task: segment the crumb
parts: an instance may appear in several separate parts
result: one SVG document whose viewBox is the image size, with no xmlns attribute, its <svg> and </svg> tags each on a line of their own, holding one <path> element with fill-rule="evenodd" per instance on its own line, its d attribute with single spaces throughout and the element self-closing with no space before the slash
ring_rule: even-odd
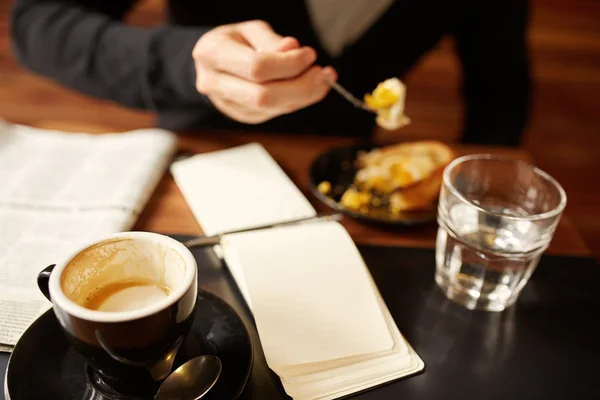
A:
<svg viewBox="0 0 600 400">
<path fill-rule="evenodd" d="M 354 188 L 350 188 L 344 192 L 340 201 L 341 205 L 349 209 L 358 210 L 365 206 L 369 205 L 372 195 L 368 192 L 360 192 Z"/>
<path fill-rule="evenodd" d="M 331 191 L 331 183 L 327 181 L 322 181 L 324 182 L 319 183 L 317 187 L 317 189 L 320 193 L 328 195 Z"/>
</svg>

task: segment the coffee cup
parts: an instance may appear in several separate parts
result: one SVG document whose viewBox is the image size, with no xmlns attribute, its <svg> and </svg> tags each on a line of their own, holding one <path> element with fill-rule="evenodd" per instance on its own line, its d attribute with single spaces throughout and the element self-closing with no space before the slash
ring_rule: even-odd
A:
<svg viewBox="0 0 600 400">
<path fill-rule="evenodd" d="M 115 392 L 125 395 L 143 395 L 155 392 L 160 384 L 171 372 L 177 352 L 189 332 L 194 317 L 197 294 L 197 265 L 191 252 L 181 243 L 166 236 L 145 232 L 126 232 L 111 235 L 76 249 L 59 263 L 49 266 L 38 275 L 38 285 L 43 294 L 52 302 L 54 312 L 66 336 L 73 346 L 85 359 L 93 375 L 91 379 Z"/>
</svg>

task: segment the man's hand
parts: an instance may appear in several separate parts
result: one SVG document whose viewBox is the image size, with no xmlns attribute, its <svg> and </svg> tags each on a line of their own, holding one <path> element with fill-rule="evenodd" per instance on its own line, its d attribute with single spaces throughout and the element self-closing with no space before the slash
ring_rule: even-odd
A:
<svg viewBox="0 0 600 400">
<path fill-rule="evenodd" d="M 331 89 L 325 80 L 336 81 L 337 75 L 333 68 L 313 65 L 317 57 L 316 52 L 311 47 L 300 47 L 296 38 L 282 37 L 274 32 L 268 24 L 262 21 L 251 21 L 217 27 L 203 35 L 197 43 L 193 51 L 197 75 L 196 85 L 199 92 L 207 95 L 219 110 L 237 121 L 253 124 L 261 123 L 280 115 L 293 112 L 322 100 Z"/>
</svg>

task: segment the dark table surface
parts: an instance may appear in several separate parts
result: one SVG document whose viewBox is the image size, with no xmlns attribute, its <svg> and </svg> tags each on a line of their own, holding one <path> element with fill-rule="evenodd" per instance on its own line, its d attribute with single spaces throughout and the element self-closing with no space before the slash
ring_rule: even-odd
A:
<svg viewBox="0 0 600 400">
<path fill-rule="evenodd" d="M 575 399 L 600 398 L 600 326 L 597 320 L 600 315 L 600 267 L 590 258 L 544 256 L 517 304 L 502 313 L 490 313 L 467 310 L 447 300 L 434 282 L 434 250 L 370 246 L 358 246 L 401 332 L 425 362 L 426 367 L 424 373 L 387 384 L 352 397 L 357 400 L 396 399 Z M 277 400 L 288 399 L 277 378 L 267 367 L 252 319 L 232 279 L 210 249 L 194 249 L 198 261 L 202 287 L 220 296 L 237 310 L 250 328 L 255 346 L 255 363 L 251 380 L 241 399 Z M 3 377 L 9 355 L 3 352 L 0 356 L 0 372 Z"/>
</svg>

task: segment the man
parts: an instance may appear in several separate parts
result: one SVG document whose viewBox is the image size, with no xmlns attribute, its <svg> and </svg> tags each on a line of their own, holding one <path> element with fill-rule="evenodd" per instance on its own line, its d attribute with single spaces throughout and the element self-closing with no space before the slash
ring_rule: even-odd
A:
<svg viewBox="0 0 600 400">
<path fill-rule="evenodd" d="M 359 97 L 389 77 L 403 77 L 446 33 L 454 36 L 463 71 L 463 91 L 466 107 L 463 141 L 473 143 L 518 145 L 527 119 L 529 104 L 529 78 L 526 46 L 527 0 L 485 2 L 474 0 L 288 0 L 284 1 L 256 0 L 168 0 L 168 24 L 151 28 L 132 27 L 122 21 L 135 0 L 16 0 L 12 14 L 13 47 L 18 59 L 28 68 L 84 93 L 131 107 L 156 110 L 159 126 L 169 129 L 232 129 L 367 136 L 375 124 L 373 115 L 353 108 L 339 95 L 331 92 L 327 82 L 337 80 Z"/>
</svg>

